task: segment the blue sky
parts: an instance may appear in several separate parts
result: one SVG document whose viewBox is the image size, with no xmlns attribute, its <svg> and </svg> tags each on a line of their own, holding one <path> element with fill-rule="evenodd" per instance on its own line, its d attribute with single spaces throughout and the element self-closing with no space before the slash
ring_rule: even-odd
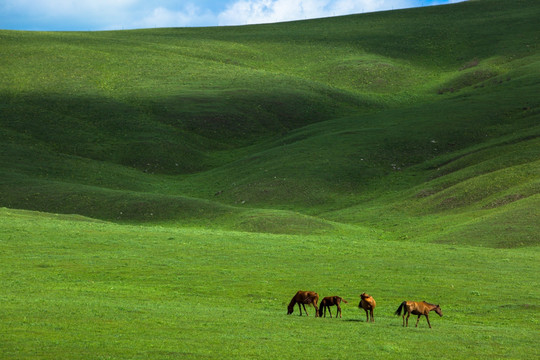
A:
<svg viewBox="0 0 540 360">
<path fill-rule="evenodd" d="M 214 26 L 257 24 L 369 12 L 414 7 L 455 3 L 464 0 L 224 0 L 220 1 L 214 0 L 0 0 L 0 29 L 26 30 L 63 31 L 111 30 L 140 28 Z"/>
</svg>

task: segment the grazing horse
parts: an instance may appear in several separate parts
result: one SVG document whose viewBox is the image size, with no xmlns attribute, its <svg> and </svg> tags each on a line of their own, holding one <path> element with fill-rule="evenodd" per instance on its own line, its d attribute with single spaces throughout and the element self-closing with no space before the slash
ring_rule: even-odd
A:
<svg viewBox="0 0 540 360">
<path fill-rule="evenodd" d="M 319 295 L 315 292 L 309 291 L 303 291 L 299 290 L 294 296 L 288 306 L 288 315 L 292 314 L 294 310 L 294 304 L 298 304 L 299 309 L 300 313 L 300 316 L 302 316 L 302 310 L 301 306 L 303 307 L 307 317 L 309 316 L 304 304 L 313 305 L 315 309 L 315 317 L 317 317 L 319 310 L 317 304 L 319 299 Z"/>
<path fill-rule="evenodd" d="M 395 314 L 399 316 L 403 308 L 403 327 L 408 326 L 408 320 L 411 314 L 418 315 L 416 326 L 417 327 L 421 316 L 424 315 L 430 328 L 431 328 L 428 313 L 433 310 L 440 316 L 443 317 L 442 311 L 439 305 L 430 304 L 424 301 L 420 302 L 408 301 L 403 301 L 396 311 Z M 407 313 L 407 317 L 405 321 L 405 313 Z"/>
<path fill-rule="evenodd" d="M 373 315 L 375 306 L 376 308 L 376 303 L 373 297 L 368 294 L 364 293 L 360 294 L 361 300 L 358 306 L 359 308 L 363 308 L 365 310 L 366 314 L 366 322 L 370 322 L 370 314 L 371 316 L 371 322 L 374 322 L 374 318 Z"/>
<path fill-rule="evenodd" d="M 342 298 L 338 296 L 329 296 L 331 297 L 326 297 L 321 300 L 319 311 L 319 317 L 322 317 L 324 311 L 324 317 L 326 317 L 326 310 L 328 307 L 328 311 L 330 315 L 331 318 L 332 316 L 330 306 L 337 306 L 337 311 L 336 318 L 339 314 L 340 319 L 342 317 L 342 313 L 340 305 L 341 302 L 348 303 L 347 301 Z"/>
</svg>

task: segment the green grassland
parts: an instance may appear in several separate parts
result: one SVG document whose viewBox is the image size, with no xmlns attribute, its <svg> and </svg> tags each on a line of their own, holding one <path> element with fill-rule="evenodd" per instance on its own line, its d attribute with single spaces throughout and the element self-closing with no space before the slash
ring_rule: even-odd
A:
<svg viewBox="0 0 540 360">
<path fill-rule="evenodd" d="M 538 248 L 499 249 L 435 244 L 414 246 L 411 242 L 381 241 L 372 230 L 355 236 L 278 235 L 170 227 L 119 225 L 82 218 L 4 209 L 2 215 L 3 290 L 0 328 L 3 334 L 2 353 L 4 358 L 225 358 L 363 357 L 416 359 L 421 358 L 533 358 L 538 355 Z M 321 295 L 339 294 L 350 302 L 343 305 L 343 319 L 315 318 L 313 309 L 308 310 L 311 316 L 285 315 L 288 300 L 300 288 L 316 289 Z M 400 318 L 392 314 L 406 297 L 441 302 L 444 317 L 431 316 L 432 330 L 423 319 L 418 328 L 402 329 Z M 359 294 L 367 289 L 378 297 L 374 324 L 365 323 L 365 314 L 357 309 Z"/>
<path fill-rule="evenodd" d="M 343 358 L 536 358 L 538 347 L 540 206 L 540 4 L 533 0 L 479 0 L 450 5 L 274 24 L 215 28 L 179 28 L 100 32 L 0 32 L 0 270 L 3 288 L 0 311 L 0 358 L 296 358 L 300 357 Z M 321 296 L 340 295 L 347 299 L 342 319 L 318 319 L 285 315 L 287 302 L 298 289 L 318 291 Z M 418 329 L 404 329 L 394 311 L 406 299 L 440 303 L 445 317 L 432 316 L 433 330 L 422 320 Z M 376 324 L 366 324 L 356 302 L 364 290 L 377 298 Z"/>
</svg>

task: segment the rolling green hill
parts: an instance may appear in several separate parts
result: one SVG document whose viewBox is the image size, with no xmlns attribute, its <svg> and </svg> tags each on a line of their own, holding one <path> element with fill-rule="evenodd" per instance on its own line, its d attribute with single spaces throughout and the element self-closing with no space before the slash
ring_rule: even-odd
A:
<svg viewBox="0 0 540 360">
<path fill-rule="evenodd" d="M 507 202 L 530 209 L 533 218 L 539 215 L 530 207 L 538 202 L 538 160 L 540 57 L 538 48 L 540 7 L 533 1 L 521 1 L 510 6 L 501 1 L 487 0 L 444 6 L 267 25 L 218 28 L 166 29 L 106 32 L 47 33 L 0 31 L 2 54 L 0 71 L 1 147 L 0 206 L 60 213 L 74 213 L 112 221 L 155 221 L 232 228 L 245 221 L 246 215 L 264 208 L 265 219 L 272 214 L 276 223 L 311 215 L 309 223 L 333 221 L 372 226 L 394 233 L 386 224 L 401 221 L 395 218 L 414 218 L 435 213 L 453 218 L 460 212 L 466 222 L 494 217 L 514 218 Z M 525 243 L 537 243 L 534 229 Z M 256 231 L 256 224 L 246 226 Z"/>
<path fill-rule="evenodd" d="M 450 5 L 265 25 L 212 28 L 180 28 L 101 32 L 36 32 L 0 31 L 0 329 L 0 358 L 24 359 L 332 358 L 419 359 L 529 359 L 538 357 L 540 205 L 540 2 L 533 0 L 476 0 Z M 342 319 L 285 316 L 288 302 L 298 289 L 345 297 Z M 403 300 L 425 300 L 440 303 L 445 317 L 431 317 L 432 329 L 422 319 L 418 328 L 403 329 L 394 311 Z M 355 305 L 363 291 L 376 297 L 375 324 L 367 324 Z"/>
</svg>

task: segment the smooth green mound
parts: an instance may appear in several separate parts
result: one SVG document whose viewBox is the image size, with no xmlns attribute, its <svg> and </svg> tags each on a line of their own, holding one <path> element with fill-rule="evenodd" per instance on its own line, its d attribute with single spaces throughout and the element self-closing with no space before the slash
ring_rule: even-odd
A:
<svg viewBox="0 0 540 360">
<path fill-rule="evenodd" d="M 4 287 L 0 297 L 1 358 L 297 358 L 301 357 L 342 358 L 534 358 L 538 353 L 538 247 L 540 240 L 540 27 L 540 4 L 535 0 L 477 0 L 452 5 L 275 24 L 237 27 L 58 33 L 0 31 L 0 273 Z M 339 295 L 348 300 L 342 320 L 285 316 L 287 303 L 298 289 L 318 291 L 321 296 Z M 422 318 L 419 329 L 403 329 L 393 313 L 402 300 L 439 302 L 446 316 L 433 319 L 430 331 Z M 365 324 L 355 302 L 364 290 L 377 298 L 376 324 Z"/>
<path fill-rule="evenodd" d="M 87 33 L 34 33 L 7 31 L 0 32 L 4 53 L 0 105 L 3 115 L 0 130 L 4 139 L 0 156 L 2 176 L 0 206 L 63 213 L 74 213 L 111 221 L 152 221 L 265 231 L 264 217 L 254 217 L 254 224 L 247 225 L 246 209 L 288 210 L 268 221 L 278 223 L 298 214 L 355 225 L 372 226 L 371 218 L 385 219 L 373 207 L 425 208 L 424 212 L 412 211 L 411 216 L 446 213 L 454 218 L 455 210 L 486 207 L 485 200 L 509 197 L 517 200 L 538 194 L 538 85 L 540 81 L 540 58 L 537 51 L 539 7 L 531 1 L 507 6 L 502 1 L 480 1 L 448 6 L 258 26 L 188 29 L 164 29 Z M 312 227 L 310 221 L 304 226 L 282 226 L 283 233 L 307 233 Z M 505 207 L 497 206 L 500 217 L 512 219 Z M 431 194 L 419 205 L 415 191 Z M 471 216 L 480 221 L 483 215 Z"/>
</svg>

